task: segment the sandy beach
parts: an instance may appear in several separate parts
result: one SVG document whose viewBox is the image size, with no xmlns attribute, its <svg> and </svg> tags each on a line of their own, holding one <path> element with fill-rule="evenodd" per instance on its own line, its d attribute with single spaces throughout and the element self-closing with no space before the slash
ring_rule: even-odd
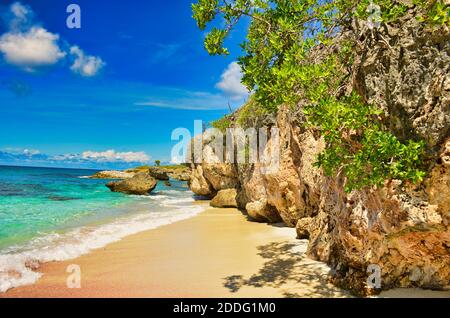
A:
<svg viewBox="0 0 450 318">
<path fill-rule="evenodd" d="M 36 284 L 12 289 L 0 297 L 55 297 L 59 298 L 82 297 L 162 297 L 175 298 L 218 297 L 222 298 L 257 297 L 353 297 L 346 291 L 338 288 L 328 282 L 327 275 L 329 269 L 326 264 L 308 259 L 305 254 L 308 241 L 295 239 L 295 229 L 288 228 L 281 224 L 271 225 L 249 221 L 246 215 L 235 209 L 219 209 L 209 208 L 204 212 L 189 219 L 127 237 L 122 240 L 70 261 L 45 263 L 38 271 L 44 274 Z M 450 292 L 415 289 L 396 289 L 381 293 L 380 297 L 450 297 Z M 80 266 L 81 272 L 81 288 L 67 288 L 67 281 L 70 275 L 66 270 L 72 264 Z"/>
<path fill-rule="evenodd" d="M 43 264 L 39 271 L 44 274 L 36 284 L 12 289 L 0 297 L 346 297 L 348 293 L 337 288 L 327 282 L 328 267 L 324 264 L 310 260 L 304 254 L 308 242 L 295 239 L 295 229 L 287 228 L 280 225 L 269 225 L 248 221 L 245 215 L 235 209 L 210 209 L 192 218 L 131 236 L 73 260 Z M 72 264 L 79 265 L 81 270 L 81 289 L 67 289 L 67 280 L 70 274 L 65 271 Z"/>
</svg>

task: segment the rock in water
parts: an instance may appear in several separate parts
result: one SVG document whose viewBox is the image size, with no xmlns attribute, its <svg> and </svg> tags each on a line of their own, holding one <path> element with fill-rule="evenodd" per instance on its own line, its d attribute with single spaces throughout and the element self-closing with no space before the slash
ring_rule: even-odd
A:
<svg viewBox="0 0 450 318">
<path fill-rule="evenodd" d="M 147 172 L 137 173 L 134 177 L 122 181 L 116 182 L 111 182 L 106 185 L 111 191 L 115 192 L 119 192 L 127 194 L 138 195 L 146 195 L 150 193 L 156 187 L 157 183 L 156 179 L 152 177 Z"/>
<path fill-rule="evenodd" d="M 236 198 L 237 196 L 237 190 L 235 189 L 225 189 L 227 190 L 222 190 L 217 193 L 217 194 L 212 200 L 210 204 L 211 206 L 219 208 L 235 208 L 238 206 Z"/>
<path fill-rule="evenodd" d="M 162 168 L 156 167 L 150 167 L 149 170 L 149 175 L 158 180 L 165 181 L 169 180 L 169 176 L 167 172 Z"/>
</svg>

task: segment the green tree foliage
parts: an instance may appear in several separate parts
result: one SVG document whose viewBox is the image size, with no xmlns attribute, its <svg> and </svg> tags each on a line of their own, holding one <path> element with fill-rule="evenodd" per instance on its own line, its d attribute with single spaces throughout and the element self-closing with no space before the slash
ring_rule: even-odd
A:
<svg viewBox="0 0 450 318">
<path fill-rule="evenodd" d="M 232 122 L 228 116 L 226 116 L 210 123 L 210 126 L 214 128 L 218 129 L 223 133 L 225 133 L 227 128 L 230 128 Z"/>
<path fill-rule="evenodd" d="M 428 0 L 414 0 L 414 3 L 419 6 L 426 8 L 425 14 L 421 16 L 417 17 L 419 21 L 426 22 L 432 25 L 450 25 L 450 4 L 448 1 L 444 2 L 444 0 L 436 0 L 432 1 Z"/>
<path fill-rule="evenodd" d="M 155 160 L 155 165 L 159 167 L 161 163 L 161 161 L 159 160 Z"/>
<path fill-rule="evenodd" d="M 319 156 L 317 164 L 329 175 L 343 172 L 347 178 L 347 191 L 365 186 L 381 184 L 385 179 L 396 178 L 404 180 L 420 181 L 423 176 L 420 166 L 424 144 L 418 141 L 401 142 L 382 125 L 381 115 L 375 106 L 365 105 L 354 92 L 349 96 L 340 96 L 337 92 L 346 79 L 344 70 L 353 62 L 354 48 L 351 42 L 339 43 L 339 50 L 330 50 L 326 56 L 317 56 L 335 44 L 340 31 L 349 27 L 354 18 L 367 19 L 371 13 L 368 9 L 371 0 L 199 0 L 192 5 L 193 16 L 201 30 L 205 30 L 209 24 L 216 25 L 207 33 L 204 46 L 211 55 L 226 55 L 230 53 L 223 43 L 242 18 L 250 22 L 246 39 L 242 44 L 244 55 L 238 59 L 244 74 L 242 82 L 255 93 L 252 97 L 255 103 L 263 108 L 265 112 L 276 112 L 281 104 L 302 105 L 310 126 L 318 129 L 323 133 L 326 143 L 326 150 Z M 423 20 L 448 24 L 448 5 L 443 5 L 443 0 L 414 0 L 417 6 L 426 8 Z M 402 1 L 388 0 L 373 1 L 380 7 L 379 23 L 388 23 L 397 20 L 407 12 L 407 7 Z M 229 122 L 221 121 L 220 127 L 224 127 Z"/>
<path fill-rule="evenodd" d="M 261 128 L 261 122 L 267 114 L 267 110 L 263 107 L 255 100 L 252 95 L 249 100 L 238 110 L 235 121 L 238 126 L 243 128 L 247 128 L 251 127 L 256 128 Z"/>
<path fill-rule="evenodd" d="M 358 95 L 354 94 L 339 100 L 333 97 L 321 99 L 317 105 L 308 107 L 304 110 L 309 117 L 311 125 L 316 125 L 321 127 L 327 147 L 324 152 L 319 155 L 317 166 L 322 167 L 327 175 L 334 175 L 342 172 L 347 178 L 346 191 L 349 191 L 372 185 L 382 185 L 385 179 L 391 179 L 410 180 L 414 182 L 421 181 L 425 174 L 419 168 L 425 145 L 421 142 L 408 141 L 404 145 L 393 135 L 385 129 L 381 123 L 382 112 L 374 106 L 363 103 Z"/>
</svg>

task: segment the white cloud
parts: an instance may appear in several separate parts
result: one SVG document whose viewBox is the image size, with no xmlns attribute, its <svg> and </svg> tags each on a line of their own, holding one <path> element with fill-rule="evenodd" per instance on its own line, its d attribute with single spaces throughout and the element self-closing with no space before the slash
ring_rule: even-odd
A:
<svg viewBox="0 0 450 318">
<path fill-rule="evenodd" d="M 5 59 L 8 63 L 19 67 L 27 71 L 32 72 L 38 68 L 43 66 L 47 66 L 55 64 L 61 59 L 65 57 L 66 53 L 61 50 L 58 44 L 59 36 L 48 31 L 42 27 L 33 24 L 34 13 L 30 7 L 22 4 L 18 1 L 10 5 L 9 10 L 5 15 L 5 19 L 8 23 L 9 31 L 0 37 L 0 52 L 3 53 Z"/>
<path fill-rule="evenodd" d="M 70 53 L 74 58 L 74 62 L 71 67 L 72 71 L 86 77 L 91 77 L 97 75 L 100 70 L 105 64 L 100 57 L 87 55 L 77 46 L 72 46 L 69 53 L 59 47 L 59 35 L 52 33 L 39 25 L 34 19 L 34 12 L 30 7 L 19 2 L 15 2 L 8 7 L 7 13 L 2 14 L 1 18 L 5 20 L 8 28 L 7 32 L 0 36 L 0 53 L 3 53 L 5 61 L 10 64 L 32 73 L 41 67 L 54 65 Z"/>
<path fill-rule="evenodd" d="M 24 149 L 23 152 L 25 155 L 29 155 L 31 156 L 40 154 L 40 151 L 39 150 L 31 149 Z"/>
<path fill-rule="evenodd" d="M 233 101 L 230 104 L 228 99 L 220 93 L 214 94 L 208 92 L 192 91 L 182 89 L 163 87 L 153 87 L 146 90 L 150 93 L 148 96 L 142 97 L 140 101 L 135 102 L 134 105 L 144 107 L 152 107 L 191 110 L 206 110 L 229 109 L 229 104 L 233 107 L 240 106 L 242 101 L 235 102 Z M 152 89 L 155 93 L 151 93 Z M 145 95 L 148 92 L 144 92 Z"/>
<path fill-rule="evenodd" d="M 25 5 L 19 2 L 15 2 L 5 9 L 0 6 L 1 11 L 0 12 L 0 20 L 7 26 L 9 31 L 13 31 L 17 32 L 22 31 L 29 29 L 32 25 L 34 21 L 34 13 L 32 9 L 27 5 Z"/>
<path fill-rule="evenodd" d="M 87 151 L 82 153 L 82 159 L 89 160 L 93 160 L 99 162 L 124 162 L 129 163 L 134 162 L 147 163 L 150 161 L 150 157 L 144 152 L 117 152 L 114 150 L 106 150 L 108 151 L 101 152 Z"/>
<path fill-rule="evenodd" d="M 71 55 L 75 56 L 75 60 L 71 67 L 72 71 L 86 77 L 91 77 L 97 75 L 99 71 L 103 68 L 105 64 L 100 57 L 93 56 L 87 55 L 77 46 L 72 46 L 70 50 Z"/>
<path fill-rule="evenodd" d="M 151 158 L 145 152 L 117 152 L 114 150 L 110 150 L 103 152 L 87 151 L 83 153 L 72 153 L 53 155 L 46 154 L 34 149 L 12 148 L 0 149 L 0 164 L 12 164 L 10 163 L 31 164 L 37 166 L 72 167 L 112 169 L 123 169 L 132 167 L 141 164 L 148 164 Z"/>
<path fill-rule="evenodd" d="M 11 64 L 19 67 L 27 71 L 32 72 L 38 68 L 44 66 L 49 66 L 55 64 L 61 59 L 65 57 L 66 53 L 62 52 L 58 45 L 59 36 L 49 32 L 43 28 L 39 27 L 33 27 L 26 32 L 12 32 L 4 34 L 0 38 L 0 50 L 4 55 L 6 61 Z"/>
<path fill-rule="evenodd" d="M 30 14 L 30 9 L 19 2 L 16 2 L 12 4 L 10 8 L 11 12 L 18 18 L 24 20 L 28 19 L 27 18 Z"/>
<path fill-rule="evenodd" d="M 64 155 L 59 155 L 53 156 L 50 158 L 51 160 L 60 161 L 78 161 L 80 159 L 80 155 L 74 154 L 62 154 Z"/>
<path fill-rule="evenodd" d="M 234 100 L 240 100 L 248 97 L 249 93 L 248 89 L 244 86 L 241 82 L 243 76 L 240 65 L 236 62 L 232 62 L 223 73 L 221 76 L 221 81 L 215 86 L 222 91 L 227 96 Z"/>
<path fill-rule="evenodd" d="M 14 2 L 10 7 L 9 17 L 10 15 L 9 22 L 9 26 L 11 30 L 17 30 L 27 25 L 33 19 L 34 15 L 34 14 L 30 7 L 22 4 L 19 2 Z"/>
</svg>

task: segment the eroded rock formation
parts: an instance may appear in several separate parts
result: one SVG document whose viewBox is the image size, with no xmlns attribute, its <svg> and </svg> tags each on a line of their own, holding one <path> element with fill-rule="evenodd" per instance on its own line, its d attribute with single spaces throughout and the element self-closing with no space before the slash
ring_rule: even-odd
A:
<svg viewBox="0 0 450 318">
<path fill-rule="evenodd" d="M 216 196 L 211 200 L 211 206 L 221 208 L 232 208 L 232 207 L 236 208 L 238 207 L 237 200 L 237 193 L 236 189 L 225 189 L 227 190 L 222 190 L 218 192 Z"/>
<path fill-rule="evenodd" d="M 153 191 L 157 184 L 157 180 L 152 177 L 146 172 L 141 172 L 136 174 L 131 178 L 116 182 L 111 182 L 106 185 L 111 191 L 115 192 L 119 192 L 132 195 L 146 195 Z"/>
<path fill-rule="evenodd" d="M 387 181 L 382 188 L 372 187 L 345 193 L 343 179 L 338 176 L 333 178 L 325 176 L 322 171 L 314 166 L 318 155 L 325 147 L 322 137 L 313 130 L 305 127 L 300 111 L 281 106 L 278 112 L 275 125 L 280 129 L 281 156 L 279 169 L 271 174 L 263 173 L 260 165 L 200 164 L 193 165 L 190 186 L 193 192 L 205 196 L 214 197 L 219 190 L 235 188 L 237 192 L 237 204 L 257 221 L 266 222 L 284 221 L 288 226 L 296 227 L 299 238 L 309 238 L 308 256 L 329 263 L 333 269 L 332 278 L 335 283 L 364 295 L 375 292 L 367 287 L 368 265 L 377 265 L 381 270 L 381 288 L 402 287 L 417 287 L 439 289 L 450 288 L 450 40 L 449 30 L 445 27 L 434 29 L 419 26 L 412 11 L 398 23 L 385 26 L 376 34 L 362 24 L 355 23 L 351 34 L 359 47 L 358 57 L 349 73 L 349 79 L 343 90 L 355 90 L 368 102 L 379 106 L 385 112 L 386 124 L 399 139 L 421 139 L 427 142 L 427 177 L 420 185 L 396 180 Z M 202 152 L 206 159 L 214 155 L 207 141 Z"/>
</svg>

